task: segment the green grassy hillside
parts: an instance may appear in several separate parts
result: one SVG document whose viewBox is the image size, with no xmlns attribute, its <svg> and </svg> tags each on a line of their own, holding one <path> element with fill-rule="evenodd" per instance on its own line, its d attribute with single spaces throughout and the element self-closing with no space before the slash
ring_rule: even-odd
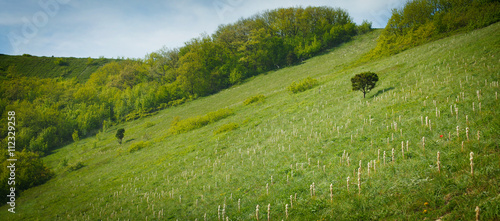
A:
<svg viewBox="0 0 500 221">
<path fill-rule="evenodd" d="M 99 67 L 113 60 L 114 59 L 109 59 L 101 58 L 97 59 L 87 58 L 76 58 L 40 57 L 28 55 L 18 56 L 0 55 L 0 80 L 15 76 L 17 77 L 22 76 L 27 77 L 56 78 L 60 77 L 68 79 L 75 78 L 80 81 L 83 82 L 89 78 L 91 74 L 95 72 Z"/>
<path fill-rule="evenodd" d="M 355 62 L 376 45 L 377 31 L 357 37 L 352 41 L 298 65 L 261 75 L 217 94 L 162 111 L 156 115 L 109 128 L 95 136 L 64 147 L 45 157 L 44 161 L 55 171 L 56 176 L 46 183 L 23 192 L 16 202 L 16 214 L 9 214 L 7 205 L 0 208 L 0 216 L 12 220 L 217 220 L 226 216 L 230 220 L 256 220 L 256 206 L 259 205 L 258 220 L 266 220 L 270 204 L 270 220 L 415 220 L 420 219 L 473 220 L 478 205 L 482 221 L 500 219 L 499 104 L 497 96 L 499 86 L 500 22 L 486 28 L 432 42 L 390 57 L 361 64 Z M 231 108 L 235 114 L 189 132 L 173 135 L 167 133 L 174 118 L 185 119 L 203 115 L 224 108 Z M 365 71 L 376 72 L 381 80 L 364 100 L 361 93 L 351 91 L 350 77 Z M 320 85 L 304 92 L 293 94 L 286 90 L 291 83 L 309 77 L 318 79 Z M 266 96 L 263 101 L 243 106 L 243 100 L 259 94 Z M 115 137 L 117 128 L 126 128 L 123 144 L 119 145 Z M 471 174 L 470 156 L 473 151 L 474 175 Z M 215 134 L 224 125 L 232 130 Z M 361 169 L 358 188 L 358 168 L 361 164 Z M 438 151 L 440 155 L 440 169 L 437 165 Z M 128 152 L 134 146 L 140 150 Z M 81 168 L 71 166 L 83 163 Z"/>
</svg>

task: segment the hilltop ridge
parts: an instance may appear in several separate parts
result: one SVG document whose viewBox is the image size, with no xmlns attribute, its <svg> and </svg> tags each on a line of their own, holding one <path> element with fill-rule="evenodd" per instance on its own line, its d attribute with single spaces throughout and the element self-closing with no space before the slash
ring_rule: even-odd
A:
<svg viewBox="0 0 500 221">
<path fill-rule="evenodd" d="M 27 54 L 15 56 L 0 54 L 0 80 L 3 80 L 14 77 L 28 77 L 51 78 L 59 78 L 68 79 L 75 78 L 80 82 L 85 82 L 90 76 L 93 73 L 101 66 L 112 61 L 116 61 L 116 59 L 96 58 L 98 59 L 90 58 L 58 57 L 40 57 Z"/>
</svg>

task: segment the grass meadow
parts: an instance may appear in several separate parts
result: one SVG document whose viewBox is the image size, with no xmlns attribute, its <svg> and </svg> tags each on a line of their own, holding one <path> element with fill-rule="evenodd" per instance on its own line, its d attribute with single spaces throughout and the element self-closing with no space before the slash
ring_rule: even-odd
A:
<svg viewBox="0 0 500 221">
<path fill-rule="evenodd" d="M 357 61 L 374 46 L 380 31 L 373 31 L 298 65 L 262 74 L 216 94 L 161 111 L 152 116 L 105 128 L 97 135 L 66 146 L 42 158 L 57 175 L 46 183 L 23 192 L 16 200 L 16 214 L 10 214 L 5 204 L 0 210 L 0 217 L 11 220 L 292 220 L 475 220 L 477 206 L 481 220 L 500 220 L 500 120 L 499 83 L 500 22 L 485 28 L 432 42 L 389 57 L 363 63 Z M 225 108 L 232 109 L 232 114 L 202 127 L 177 134 L 168 133 L 173 120 L 194 118 Z M 365 71 L 377 72 L 380 80 L 364 100 L 361 92 L 351 91 L 350 77 Z M 318 79 L 318 85 L 304 92 L 292 93 L 286 87 L 308 77 Z M 115 134 L 118 128 L 126 128 L 122 145 L 118 144 Z M 245 100 L 261 94 L 259 102 L 243 104 Z M 130 152 L 129 148 L 137 143 L 141 145 L 140 149 Z M 67 168 L 79 163 L 84 166 L 73 171 Z M 471 174 L 471 151 L 473 166 Z"/>
</svg>

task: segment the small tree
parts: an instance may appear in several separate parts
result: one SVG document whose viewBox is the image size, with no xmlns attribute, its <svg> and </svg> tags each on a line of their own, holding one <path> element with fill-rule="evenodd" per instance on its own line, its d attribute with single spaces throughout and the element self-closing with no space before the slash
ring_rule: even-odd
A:
<svg viewBox="0 0 500 221">
<path fill-rule="evenodd" d="M 119 128 L 121 129 L 118 129 L 116 135 L 115 135 L 117 139 L 118 139 L 120 144 L 122 143 L 122 140 L 124 136 L 125 130 L 123 128 Z"/>
<path fill-rule="evenodd" d="M 377 74 L 370 72 L 365 72 L 355 75 L 352 79 L 351 77 L 352 86 L 352 90 L 355 91 L 359 91 L 363 92 L 363 93 L 364 99 L 366 94 L 366 93 L 370 91 L 374 88 L 377 81 L 378 81 L 378 77 Z"/>
<path fill-rule="evenodd" d="M 72 135 L 72 137 L 75 143 L 76 146 L 79 140 L 80 140 L 78 131 L 76 130 L 75 129 Z"/>
</svg>

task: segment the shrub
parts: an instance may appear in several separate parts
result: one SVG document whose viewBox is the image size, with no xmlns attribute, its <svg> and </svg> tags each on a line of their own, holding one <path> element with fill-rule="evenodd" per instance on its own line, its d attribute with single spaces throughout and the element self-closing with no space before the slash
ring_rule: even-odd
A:
<svg viewBox="0 0 500 221">
<path fill-rule="evenodd" d="M 258 95 L 257 95 L 247 98 L 243 103 L 245 106 L 250 104 L 264 101 L 265 97 L 264 95 L 260 94 Z"/>
<path fill-rule="evenodd" d="M 72 165 L 68 167 L 68 171 L 75 171 L 79 169 L 84 167 L 85 165 L 81 162 L 80 161 L 78 162 L 77 163 Z"/>
<path fill-rule="evenodd" d="M 38 154 L 23 150 L 22 152 L 18 152 L 17 155 L 18 159 L 18 163 L 16 163 L 16 185 L 21 189 L 27 189 L 37 185 L 43 184 L 48 180 L 54 175 L 49 168 L 44 165 L 42 159 L 40 159 Z"/>
<path fill-rule="evenodd" d="M 139 141 L 139 142 L 134 143 L 128 148 L 128 152 L 132 153 L 133 152 L 140 150 L 149 146 L 150 146 L 150 142 Z"/>
<path fill-rule="evenodd" d="M 145 128 L 147 128 L 151 127 L 155 125 L 156 124 L 152 122 L 148 122 L 145 124 Z"/>
<path fill-rule="evenodd" d="M 294 82 L 287 88 L 287 90 L 293 93 L 296 93 L 305 91 L 314 87 L 318 85 L 318 81 L 316 79 L 309 77 L 306 78 L 298 83 Z"/>
<path fill-rule="evenodd" d="M 64 168 L 68 166 L 68 159 L 65 158 L 61 160 L 59 164 L 59 167 Z"/>
<path fill-rule="evenodd" d="M 372 30 L 372 23 L 367 21 L 368 20 L 364 20 L 362 24 L 358 26 L 357 27 L 357 33 L 359 34 L 363 34 L 368 32 Z"/>
<path fill-rule="evenodd" d="M 94 65 L 95 64 L 94 59 L 93 60 L 90 56 L 89 58 L 88 56 L 86 64 L 87 66 Z"/>
<path fill-rule="evenodd" d="M 72 135 L 73 140 L 76 144 L 80 139 L 79 138 L 79 135 L 78 130 L 74 130 L 73 134 Z"/>
<path fill-rule="evenodd" d="M 198 116 L 182 120 L 177 116 L 172 123 L 170 128 L 169 128 L 168 132 L 172 134 L 178 134 L 202 127 L 206 125 L 217 121 L 227 117 L 234 114 L 233 110 L 225 108 L 207 114 L 203 116 Z"/>
<path fill-rule="evenodd" d="M 235 130 L 235 129 L 239 128 L 239 125 L 236 123 L 228 123 L 223 125 L 215 131 L 214 130 L 214 135 L 222 133 L 229 131 Z"/>
<path fill-rule="evenodd" d="M 15 163 L 15 183 L 16 195 L 22 191 L 30 188 L 44 183 L 50 179 L 54 174 L 43 162 L 39 157 L 38 153 L 34 153 L 24 149 L 25 150 L 16 153 L 17 160 Z M 10 169 L 6 166 L 10 166 L 12 162 L 5 160 L 6 152 L 0 151 L 1 154 L 0 159 L 0 192 L 4 197 L 8 194 L 10 194 L 10 187 L 11 187 L 8 183 L 10 176 Z M 5 204 L 6 201 L 1 201 L 0 205 Z"/>
<path fill-rule="evenodd" d="M 54 60 L 54 64 L 61 66 L 67 66 L 69 63 L 63 58 L 57 58 Z"/>
<path fill-rule="evenodd" d="M 497 1 L 491 1 L 473 0 L 469 1 L 455 0 L 410 0 L 400 9 L 393 10 L 392 15 L 377 42 L 377 46 L 366 55 L 363 60 L 394 54 L 424 43 L 456 33 L 484 27 L 500 20 L 500 3 Z"/>
</svg>

